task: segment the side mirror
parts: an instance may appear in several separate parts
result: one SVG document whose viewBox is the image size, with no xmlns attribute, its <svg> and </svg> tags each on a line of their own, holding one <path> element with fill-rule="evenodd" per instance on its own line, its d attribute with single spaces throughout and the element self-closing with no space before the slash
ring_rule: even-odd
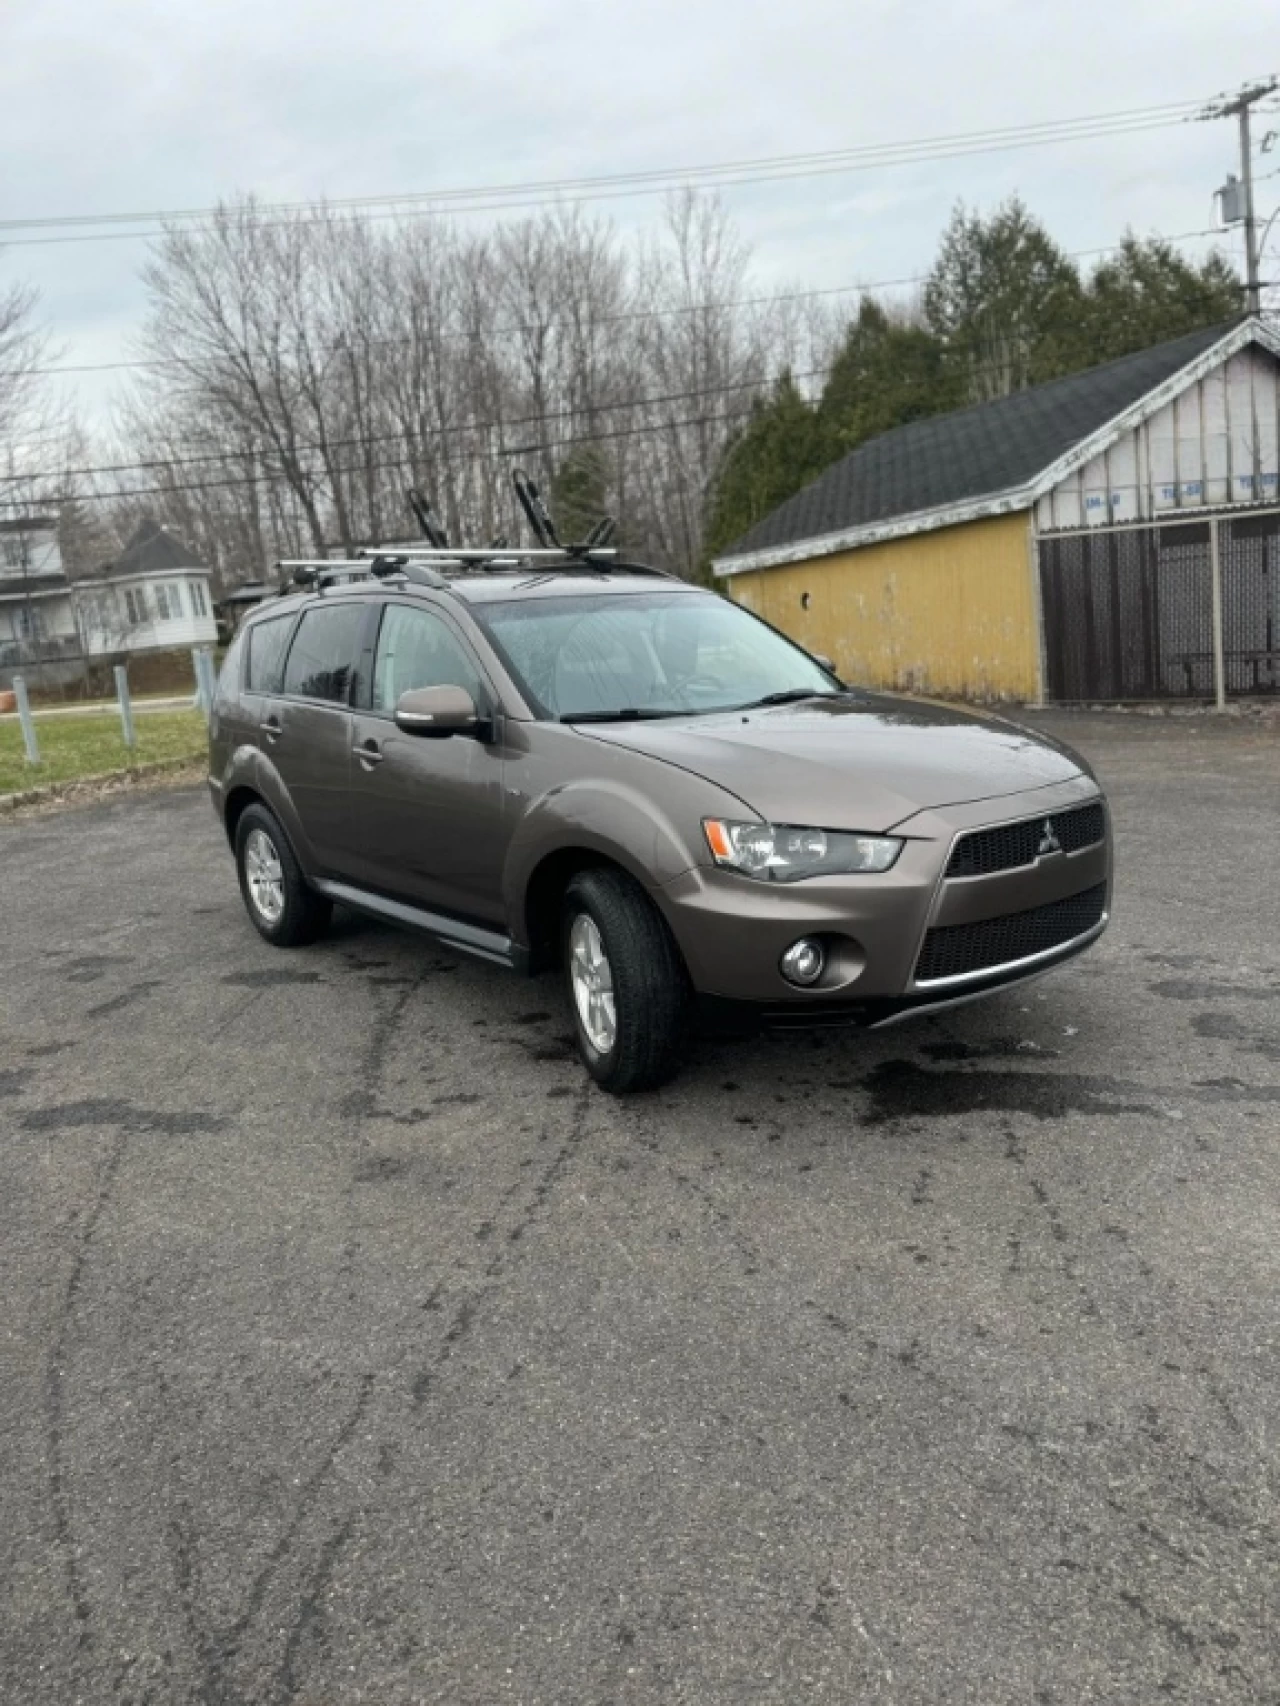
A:
<svg viewBox="0 0 1280 1706">
<path fill-rule="evenodd" d="M 476 734 L 483 725 L 474 701 L 467 689 L 454 685 L 442 685 L 409 690 L 402 694 L 396 703 L 394 718 L 397 727 L 406 733 L 435 738 L 443 738 L 457 734 Z"/>
<path fill-rule="evenodd" d="M 810 655 L 817 664 L 834 676 L 836 673 L 834 662 L 828 657 L 824 655 L 811 652 Z"/>
</svg>

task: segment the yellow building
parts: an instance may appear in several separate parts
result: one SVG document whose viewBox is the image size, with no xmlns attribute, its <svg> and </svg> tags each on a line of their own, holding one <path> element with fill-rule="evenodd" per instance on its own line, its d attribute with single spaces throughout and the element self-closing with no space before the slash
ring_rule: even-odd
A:
<svg viewBox="0 0 1280 1706">
<path fill-rule="evenodd" d="M 1123 700 L 1280 691 L 1280 513 L 1277 498 L 1280 337 L 1254 319 L 1209 329 L 989 403 L 910 424 L 862 445 L 761 521 L 712 565 L 728 594 L 834 663 L 842 677 L 869 686 L 982 701 Z"/>
</svg>

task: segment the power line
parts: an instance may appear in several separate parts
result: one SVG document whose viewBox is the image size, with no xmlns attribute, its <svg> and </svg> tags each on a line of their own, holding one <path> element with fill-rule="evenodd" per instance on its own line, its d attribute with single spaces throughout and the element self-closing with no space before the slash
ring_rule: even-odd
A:
<svg viewBox="0 0 1280 1706">
<path fill-rule="evenodd" d="M 602 432 L 581 433 L 533 443 L 475 452 L 473 459 L 486 462 L 505 461 L 516 455 L 544 452 L 576 445 L 608 442 L 691 426 L 732 423 L 738 417 L 730 413 L 691 416 Z M 230 479 L 79 494 L 76 501 L 116 501 L 122 498 L 166 496 L 256 485 L 281 480 L 277 472 L 262 472 Z M 413 470 L 412 459 L 407 454 L 385 462 L 362 462 L 332 470 L 338 477 Z M 57 505 L 66 499 L 46 497 L 22 504 L 0 499 L 0 507 L 28 509 L 32 512 Z"/>
<path fill-rule="evenodd" d="M 809 300 L 924 284 L 929 275 L 919 274 L 832 287 L 722 299 L 661 309 L 629 311 L 617 314 L 600 316 L 575 329 L 593 330 L 598 326 L 678 317 L 734 307 L 744 307 Z M 180 360 L 161 358 L 86 364 L 57 364 L 31 371 L 42 376 L 99 372 L 157 370 L 185 366 Z M 516 336 L 546 328 L 526 322 L 514 322 L 490 328 L 485 337 Z M 1177 243 L 1209 236 L 1220 237 L 1225 234 L 1214 226 L 1158 238 L 1162 242 Z M 1117 251 L 1123 245 L 1111 244 L 1066 253 L 1068 258 L 1081 259 Z M 443 332 L 442 337 L 449 342 L 466 342 L 476 335 L 470 331 Z M 408 338 L 370 340 L 375 346 L 412 341 Z"/>
<path fill-rule="evenodd" d="M 496 420 L 480 420 L 452 426 L 439 426 L 415 434 L 418 439 L 434 439 L 498 431 L 594 413 L 609 413 L 628 408 L 643 408 L 748 390 L 766 391 L 771 381 L 755 376 L 748 379 L 674 392 L 629 397 L 594 404 L 589 408 L 564 408 Z M 75 478 L 203 465 L 210 463 L 243 461 L 251 457 L 279 459 L 279 451 L 264 445 L 251 448 L 68 469 L 52 475 L 47 473 L 0 475 L 0 481 L 14 482 L 55 478 Z M 353 446 L 408 439 L 411 435 L 401 428 L 391 431 L 359 434 L 290 446 L 291 452 L 319 455 Z M 818 378 L 830 371 L 830 364 L 792 374 L 794 380 Z M 284 478 L 277 469 L 267 473 L 268 478 Z"/>
<path fill-rule="evenodd" d="M 112 502 L 124 497 L 149 497 L 287 482 L 288 477 L 278 465 L 279 452 L 261 445 L 255 447 L 114 464 L 40 471 L 3 476 L 10 484 L 76 480 L 100 475 L 180 469 L 258 458 L 273 460 L 278 464 L 231 477 L 69 494 L 77 501 Z M 756 378 L 674 392 L 628 397 L 594 404 L 591 409 L 561 408 L 528 415 L 436 426 L 415 435 L 419 442 L 509 433 L 510 429 L 632 408 L 638 409 L 751 390 L 766 396 L 775 378 Z M 690 422 L 665 420 L 617 431 L 593 431 L 536 445 L 508 446 L 494 452 L 473 450 L 468 454 L 479 460 L 578 443 L 593 443 L 671 429 Z M 403 429 L 297 444 L 290 449 L 309 456 L 326 456 L 333 450 L 409 439 Z M 360 462 L 349 467 L 320 467 L 312 477 L 323 482 L 398 466 L 412 466 L 407 454 L 398 463 L 384 464 Z M 48 509 L 68 500 L 55 492 L 38 498 L 0 499 L 0 507 L 15 510 Z M 835 361 L 789 375 L 796 381 L 823 378 L 837 365 Z M 940 352 L 951 359 L 967 360 L 967 351 L 955 350 Z M 742 419 L 741 411 L 714 417 L 724 422 Z"/>
<path fill-rule="evenodd" d="M 323 201 L 256 203 L 258 212 L 317 215 L 296 223 L 321 223 L 344 211 L 383 209 L 371 217 L 415 217 L 440 212 L 492 212 L 542 206 L 570 200 L 590 201 L 666 193 L 689 186 L 730 187 L 874 169 L 1158 129 L 1189 121 L 1202 109 L 1202 102 L 1179 102 L 1089 116 L 798 155 L 782 155 L 686 167 L 401 194 L 372 195 Z M 69 242 L 150 239 L 163 234 L 165 227 L 200 231 L 229 212 L 223 206 L 133 213 L 49 216 L 0 221 L 0 233 L 76 228 L 75 236 L 17 236 L 4 239 L 13 246 Z M 140 227 L 126 230 L 92 229 L 112 225 Z"/>
</svg>

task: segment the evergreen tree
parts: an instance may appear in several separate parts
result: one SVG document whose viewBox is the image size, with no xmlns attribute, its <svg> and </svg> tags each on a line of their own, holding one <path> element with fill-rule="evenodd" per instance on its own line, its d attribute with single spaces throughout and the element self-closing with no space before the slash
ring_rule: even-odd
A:
<svg viewBox="0 0 1280 1706">
<path fill-rule="evenodd" d="M 1082 286 L 1076 267 L 1017 197 L 1011 197 L 988 218 L 956 205 L 923 293 L 926 325 L 942 342 L 963 376 L 968 402 L 997 398 L 1067 371 L 1074 365 L 1072 349 L 1082 304 Z"/>
<path fill-rule="evenodd" d="M 924 325 L 904 316 L 893 316 L 871 297 L 863 297 L 855 320 L 850 324 L 842 347 L 831 368 L 817 411 L 823 451 L 828 459 L 838 458 L 868 439 L 905 423 L 960 406 L 965 400 L 962 375 L 954 362 L 949 362 L 943 342 Z"/>
<path fill-rule="evenodd" d="M 748 422 L 726 453 L 712 488 L 706 539 L 707 556 L 712 557 L 724 550 L 782 502 L 809 482 L 825 464 L 816 413 L 787 372 L 783 374 L 768 397 L 758 400 Z"/>
<path fill-rule="evenodd" d="M 1079 326 L 1078 365 L 1085 368 L 1238 316 L 1244 308 L 1241 281 L 1225 255 L 1216 249 L 1199 264 L 1186 261 L 1168 241 L 1158 237 L 1142 240 L 1129 231 L 1116 254 L 1098 263 L 1087 283 Z"/>
</svg>

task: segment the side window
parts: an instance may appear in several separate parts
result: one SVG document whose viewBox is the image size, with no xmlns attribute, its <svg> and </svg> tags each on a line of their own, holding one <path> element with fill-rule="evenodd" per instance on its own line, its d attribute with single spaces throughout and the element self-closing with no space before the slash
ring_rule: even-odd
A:
<svg viewBox="0 0 1280 1706">
<path fill-rule="evenodd" d="M 391 603 L 385 608 L 380 627 L 374 669 L 373 710 L 391 714 L 400 696 L 407 690 L 429 686 L 452 685 L 464 687 L 479 704 L 486 696 L 483 681 L 475 662 L 447 624 L 429 610 Z"/>
<path fill-rule="evenodd" d="M 286 662 L 283 690 L 286 695 L 347 704 L 355 672 L 357 645 L 366 606 L 358 603 L 313 606 L 305 611 L 300 621 Z"/>
<path fill-rule="evenodd" d="M 246 690 L 250 692 L 279 693 L 284 649 L 293 621 L 291 614 L 255 623 L 247 630 L 248 656 L 245 677 Z"/>
</svg>

